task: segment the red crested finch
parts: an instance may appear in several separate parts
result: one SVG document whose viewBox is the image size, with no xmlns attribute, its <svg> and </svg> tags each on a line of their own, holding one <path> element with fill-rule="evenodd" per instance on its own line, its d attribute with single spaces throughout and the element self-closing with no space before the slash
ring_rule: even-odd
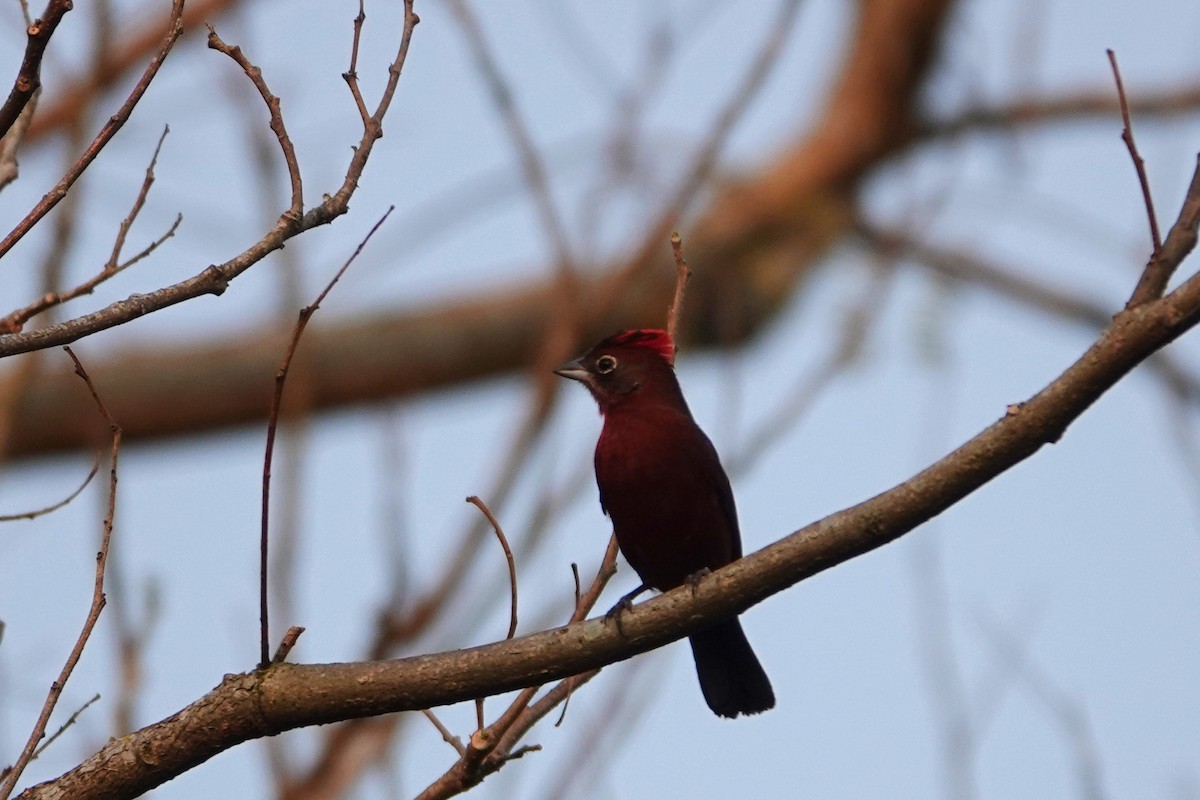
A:
<svg viewBox="0 0 1200 800">
<path fill-rule="evenodd" d="M 595 398 L 604 422 L 596 448 L 594 463 L 602 510 L 610 516 L 621 552 L 642 580 L 643 588 L 669 590 L 708 570 L 715 570 L 741 557 L 742 553 L 734 496 L 714 446 L 692 417 L 673 370 L 674 343 L 666 331 L 634 330 L 615 334 L 596 345 L 583 356 L 556 369 L 557 375 L 582 382 Z M 771 684 L 748 642 L 736 616 L 689 636 L 700 685 L 709 708 L 722 717 L 759 713 L 775 706 Z"/>
</svg>

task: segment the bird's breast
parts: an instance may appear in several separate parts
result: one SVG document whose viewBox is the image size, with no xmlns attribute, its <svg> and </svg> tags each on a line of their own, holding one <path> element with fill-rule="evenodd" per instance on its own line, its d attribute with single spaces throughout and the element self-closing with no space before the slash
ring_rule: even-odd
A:
<svg viewBox="0 0 1200 800">
<path fill-rule="evenodd" d="M 663 589 L 681 584 L 687 577 L 703 569 L 715 569 L 731 561 L 736 547 L 736 526 L 723 511 L 714 477 L 719 467 L 704 435 L 689 418 L 680 420 L 670 418 L 627 420 L 608 418 L 596 449 L 595 470 L 602 503 L 611 520 L 623 554 L 647 584 Z"/>
</svg>

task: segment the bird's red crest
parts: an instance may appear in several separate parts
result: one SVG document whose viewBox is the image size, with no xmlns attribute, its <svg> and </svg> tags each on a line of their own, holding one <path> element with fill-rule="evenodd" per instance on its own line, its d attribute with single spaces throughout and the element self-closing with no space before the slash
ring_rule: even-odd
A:
<svg viewBox="0 0 1200 800">
<path fill-rule="evenodd" d="M 655 352 L 669 364 L 673 366 L 675 354 L 675 345 L 671 337 L 666 331 L 654 329 L 639 329 L 621 332 L 609 338 L 606 342 L 614 346 L 620 346 L 640 348 Z"/>
</svg>

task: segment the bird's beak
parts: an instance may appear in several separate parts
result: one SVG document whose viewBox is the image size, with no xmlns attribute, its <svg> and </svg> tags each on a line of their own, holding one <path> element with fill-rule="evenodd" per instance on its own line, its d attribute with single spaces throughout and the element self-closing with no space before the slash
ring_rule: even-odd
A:
<svg viewBox="0 0 1200 800">
<path fill-rule="evenodd" d="M 587 383 L 590 378 L 590 372 L 583 366 L 582 359 L 576 359 L 560 365 L 554 369 L 554 373 L 562 377 Z"/>
</svg>

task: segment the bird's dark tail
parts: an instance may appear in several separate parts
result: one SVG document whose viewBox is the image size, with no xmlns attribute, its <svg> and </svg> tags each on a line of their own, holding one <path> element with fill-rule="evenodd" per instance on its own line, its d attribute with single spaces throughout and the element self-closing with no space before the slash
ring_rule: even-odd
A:
<svg viewBox="0 0 1200 800">
<path fill-rule="evenodd" d="M 739 714 L 757 714 L 775 706 L 775 697 L 769 680 L 753 651 L 737 618 L 733 618 L 689 637 L 695 661 L 701 689 L 707 703 L 714 713 L 731 719 Z"/>
</svg>

